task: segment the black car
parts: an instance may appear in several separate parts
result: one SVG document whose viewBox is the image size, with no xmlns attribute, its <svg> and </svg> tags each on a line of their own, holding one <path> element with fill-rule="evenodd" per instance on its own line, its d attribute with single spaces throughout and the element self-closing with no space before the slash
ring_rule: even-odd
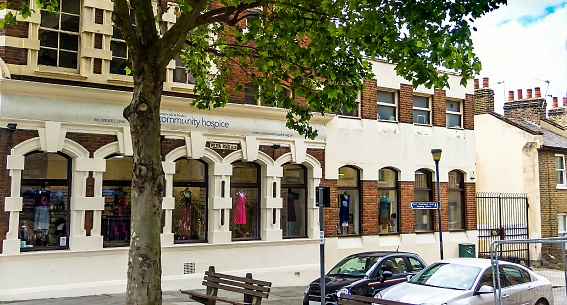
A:
<svg viewBox="0 0 567 305">
<path fill-rule="evenodd" d="M 408 275 L 413 275 L 426 267 L 426 263 L 416 254 L 407 252 L 387 251 L 375 251 L 353 254 L 348 256 L 343 259 L 326 274 L 325 279 L 325 304 L 337 304 L 339 295 L 345 293 L 373 297 L 378 291 L 401 282 L 406 281 Z M 321 295 L 320 278 L 310 283 L 306 289 L 303 301 L 303 305 L 316 304 L 321 304 Z"/>
</svg>

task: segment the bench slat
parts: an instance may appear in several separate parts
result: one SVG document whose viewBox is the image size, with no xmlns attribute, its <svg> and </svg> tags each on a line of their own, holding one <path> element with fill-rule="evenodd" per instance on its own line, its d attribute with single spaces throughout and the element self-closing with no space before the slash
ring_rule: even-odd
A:
<svg viewBox="0 0 567 305">
<path fill-rule="evenodd" d="M 271 282 L 264 281 L 251 278 L 241 277 L 225 274 L 207 271 L 206 270 L 205 275 L 208 275 L 212 277 L 216 277 L 234 280 L 237 281 L 244 282 L 250 284 L 255 284 L 261 286 L 271 286 Z"/>
<path fill-rule="evenodd" d="M 269 286 L 260 286 L 254 285 L 232 280 L 229 280 L 222 278 L 215 277 L 205 276 L 204 280 L 203 285 L 207 285 L 206 282 L 218 283 L 219 284 L 224 284 L 228 286 L 233 286 L 247 289 L 262 292 L 269 292 L 271 287 Z"/>
<path fill-rule="evenodd" d="M 250 295 L 263 298 L 268 298 L 269 293 L 260 292 L 255 290 L 251 290 L 234 286 L 224 285 L 220 283 L 212 282 L 205 282 L 204 280 L 203 285 L 224 290 Z"/>
<path fill-rule="evenodd" d="M 202 299 L 216 300 L 236 305 L 249 305 L 252 303 L 243 302 L 225 298 L 222 297 L 209 295 L 196 292 L 188 291 L 181 291 L 181 293 L 188 294 L 191 298 L 195 300 Z"/>
</svg>

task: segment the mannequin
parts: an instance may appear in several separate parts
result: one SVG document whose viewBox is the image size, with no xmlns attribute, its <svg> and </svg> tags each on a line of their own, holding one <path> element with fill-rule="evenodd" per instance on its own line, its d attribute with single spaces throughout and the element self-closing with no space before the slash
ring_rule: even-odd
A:
<svg viewBox="0 0 567 305">
<path fill-rule="evenodd" d="M 348 224 L 349 216 L 350 195 L 345 191 L 344 193 L 340 195 L 339 202 L 339 222 L 341 229 L 341 234 L 349 233 L 349 222 Z"/>
</svg>

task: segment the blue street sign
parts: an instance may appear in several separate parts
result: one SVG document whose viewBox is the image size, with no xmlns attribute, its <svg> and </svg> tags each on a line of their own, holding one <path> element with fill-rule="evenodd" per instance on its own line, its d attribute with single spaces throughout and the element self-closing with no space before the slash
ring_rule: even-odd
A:
<svg viewBox="0 0 567 305">
<path fill-rule="evenodd" d="M 438 202 L 410 202 L 410 207 L 413 209 L 437 209 L 438 207 Z"/>
</svg>

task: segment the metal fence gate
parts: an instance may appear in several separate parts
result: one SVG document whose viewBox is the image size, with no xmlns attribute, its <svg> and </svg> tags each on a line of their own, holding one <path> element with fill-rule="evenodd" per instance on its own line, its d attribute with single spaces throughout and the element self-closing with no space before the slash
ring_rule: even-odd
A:
<svg viewBox="0 0 567 305">
<path fill-rule="evenodd" d="M 477 193 L 477 215 L 478 243 L 478 257 L 490 258 L 490 246 L 493 241 L 514 240 L 524 240 L 529 238 L 528 221 L 528 201 L 527 194 L 501 193 Z M 522 243 L 512 243 L 508 244 L 503 244 L 499 249 L 499 259 L 523 264 L 529 266 L 530 264 L 530 253 L 528 244 Z"/>
</svg>

